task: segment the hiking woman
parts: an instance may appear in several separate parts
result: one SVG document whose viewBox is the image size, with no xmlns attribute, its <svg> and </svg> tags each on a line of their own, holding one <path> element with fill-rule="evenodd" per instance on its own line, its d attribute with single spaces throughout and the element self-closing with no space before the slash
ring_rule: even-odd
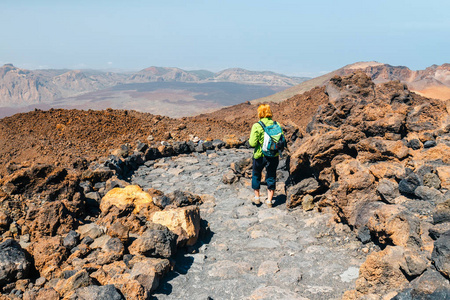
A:
<svg viewBox="0 0 450 300">
<path fill-rule="evenodd" d="M 261 202 L 260 188 L 261 182 L 261 175 L 265 166 L 266 170 L 266 180 L 268 192 L 266 203 L 268 207 L 272 207 L 272 202 L 276 185 L 276 173 L 279 162 L 279 152 L 272 154 L 265 151 L 266 155 L 263 152 L 263 145 L 267 144 L 267 134 L 266 137 L 266 142 L 264 139 L 267 128 L 278 127 L 280 133 L 278 139 L 281 137 L 285 142 L 281 127 L 271 119 L 273 115 L 270 106 L 267 104 L 261 104 L 257 110 L 259 121 L 252 126 L 249 142 L 250 146 L 254 148 L 253 157 L 252 180 L 252 188 L 255 194 L 253 202 L 254 204 L 259 205 Z"/>
</svg>

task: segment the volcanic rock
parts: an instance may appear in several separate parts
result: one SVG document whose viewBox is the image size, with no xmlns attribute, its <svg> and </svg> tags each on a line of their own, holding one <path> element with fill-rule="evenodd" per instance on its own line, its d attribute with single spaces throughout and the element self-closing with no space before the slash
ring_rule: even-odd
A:
<svg viewBox="0 0 450 300">
<path fill-rule="evenodd" d="M 66 207 L 61 201 L 52 202 L 46 203 L 39 209 L 36 216 L 34 220 L 30 225 L 30 232 L 35 236 L 40 237 L 38 236 L 49 235 L 51 236 L 64 234 L 69 232 L 73 228 L 76 223 L 75 220 Z"/>
<path fill-rule="evenodd" d="M 114 285 L 108 284 L 110 285 L 101 286 L 91 285 L 86 287 L 82 287 L 75 290 L 75 295 L 74 295 L 77 299 L 90 300 L 124 300 L 123 296 L 118 292 Z"/>
<path fill-rule="evenodd" d="M 399 182 L 399 190 L 402 194 L 409 195 L 414 195 L 415 190 L 417 187 L 422 185 L 423 183 L 419 176 L 413 173 L 412 173 L 406 177 Z"/>
<path fill-rule="evenodd" d="M 54 274 L 62 263 L 68 256 L 68 250 L 63 246 L 61 238 L 57 236 L 53 237 L 43 237 L 35 241 L 32 245 L 32 253 L 34 260 L 35 267 L 39 271 L 40 275 L 44 277 L 48 280 L 52 279 Z"/>
<path fill-rule="evenodd" d="M 151 229 L 146 231 L 130 245 L 129 250 L 130 254 L 136 255 L 140 255 L 158 257 L 162 257 L 169 258 L 176 252 L 176 248 L 177 236 L 165 227 L 160 226 L 164 228 L 156 229 Z"/>
<path fill-rule="evenodd" d="M 301 181 L 287 190 L 287 201 L 286 205 L 291 208 L 296 206 L 302 203 L 303 196 L 316 192 L 319 188 L 320 187 L 318 182 L 313 178 L 308 178 Z"/>
<path fill-rule="evenodd" d="M 28 259 L 24 251 L 18 243 L 15 240 L 9 239 L 0 244 L 0 286 L 4 286 L 8 283 L 10 283 L 27 277 L 31 267 L 31 263 Z"/>
<path fill-rule="evenodd" d="M 386 249 L 380 252 L 375 252 L 369 255 L 367 259 L 360 268 L 360 275 L 356 283 L 356 291 L 362 294 L 377 293 L 383 294 L 392 289 L 401 289 L 407 286 L 408 282 L 407 278 L 403 274 L 401 270 L 401 264 L 404 263 L 404 247 L 394 247 L 388 246 Z"/>
<path fill-rule="evenodd" d="M 398 189 L 398 185 L 396 181 L 386 179 L 382 179 L 378 184 L 377 191 L 378 193 L 385 202 L 392 204 L 396 203 L 394 201 L 400 194 Z"/>
<path fill-rule="evenodd" d="M 86 287 L 92 284 L 92 281 L 90 277 L 89 278 L 89 273 L 85 270 L 80 270 L 73 275 L 66 279 L 62 280 L 59 281 L 54 288 L 61 295 L 66 295 L 75 290 L 82 287 Z"/>
<path fill-rule="evenodd" d="M 70 250 L 79 244 L 80 240 L 80 234 L 73 230 L 71 230 L 66 236 L 63 240 L 63 246 Z"/>
<path fill-rule="evenodd" d="M 180 207 L 192 205 L 201 203 L 201 198 L 197 195 L 195 195 L 189 192 L 177 190 L 167 195 L 166 195 L 169 199 L 171 204 L 175 205 L 176 207 Z"/>
<path fill-rule="evenodd" d="M 174 233 L 178 236 L 177 241 L 177 245 L 184 245 L 191 246 L 195 244 L 198 238 L 200 229 L 200 212 L 198 207 L 194 206 L 187 206 L 183 207 L 174 209 L 168 209 L 161 211 L 155 212 L 152 218 L 152 222 L 163 225 L 170 229 Z"/>
<path fill-rule="evenodd" d="M 438 271 L 439 271 L 443 274 L 448 278 L 450 277 L 450 231 L 447 231 L 438 238 L 435 242 L 435 246 L 432 255 L 432 259 Z"/>
<path fill-rule="evenodd" d="M 428 173 L 423 176 L 423 180 L 424 186 L 426 186 L 432 188 L 439 189 L 441 184 L 439 177 L 436 174 L 432 173 Z"/>
<path fill-rule="evenodd" d="M 139 186 L 135 185 L 130 185 L 123 188 L 115 188 L 110 191 L 103 197 L 101 201 L 100 208 L 103 213 L 107 212 L 111 206 L 115 206 L 121 210 L 125 210 L 129 207 L 132 207 L 133 213 L 138 213 L 144 209 L 150 211 L 154 208 L 152 197 L 147 193 L 142 190 Z"/>
</svg>

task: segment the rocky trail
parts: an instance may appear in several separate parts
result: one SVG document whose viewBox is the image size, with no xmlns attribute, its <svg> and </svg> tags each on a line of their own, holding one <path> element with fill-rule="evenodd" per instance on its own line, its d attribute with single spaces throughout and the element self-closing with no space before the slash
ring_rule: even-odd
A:
<svg viewBox="0 0 450 300">
<path fill-rule="evenodd" d="M 283 190 L 284 185 L 280 184 L 277 192 L 276 203 L 272 209 L 263 204 L 259 208 L 251 203 L 252 192 L 249 179 L 241 178 L 239 182 L 230 185 L 222 182 L 222 176 L 229 169 L 230 163 L 251 156 L 251 150 L 224 149 L 219 151 L 206 153 L 197 153 L 170 158 L 159 159 L 141 167 L 136 171 L 131 182 L 146 188 L 157 188 L 165 193 L 169 193 L 179 189 L 202 195 L 206 200 L 200 207 L 202 219 L 209 224 L 209 231 L 197 245 L 177 254 L 174 270 L 165 277 L 154 295 L 155 299 L 340 299 L 345 291 L 352 288 L 369 247 L 358 241 L 346 227 L 327 224 L 330 219 L 329 215 L 315 211 L 287 210 Z M 284 180 L 288 174 L 280 163 L 279 181 Z M 263 185 L 262 194 L 266 193 Z"/>
<path fill-rule="evenodd" d="M 415 95 L 398 81 L 376 85 L 362 72 L 343 77 L 333 77 L 325 88 L 317 89 L 281 104 L 282 114 L 293 111 L 299 117 L 306 102 L 324 101 L 305 128 L 299 127 L 303 122 L 290 119 L 284 128 L 290 144 L 288 157 L 280 162 L 275 207 L 253 206 L 250 183 L 251 151 L 245 143 L 250 119 L 233 111 L 253 109 L 249 103 L 198 118 L 176 120 L 124 111 L 89 112 L 57 110 L 20 115 L 0 121 L 0 141 L 4 141 L 0 161 L 0 300 L 119 299 L 298 299 L 388 300 L 450 299 L 450 114 L 450 103 Z M 233 115 L 239 122 L 218 117 Z"/>
</svg>

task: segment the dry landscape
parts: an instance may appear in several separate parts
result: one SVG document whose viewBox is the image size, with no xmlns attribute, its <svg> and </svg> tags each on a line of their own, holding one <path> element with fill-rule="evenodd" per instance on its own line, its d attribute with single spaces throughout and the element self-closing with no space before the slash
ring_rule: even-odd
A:
<svg viewBox="0 0 450 300">
<path fill-rule="evenodd" d="M 4 118 L 0 120 L 0 289 L 3 299 L 151 299 L 152 295 L 165 299 L 181 292 L 167 288 L 169 282 L 196 272 L 197 264 L 185 263 L 190 254 L 205 266 L 204 276 L 227 291 L 229 298 L 272 299 L 275 295 L 282 299 L 448 299 L 450 295 L 450 155 L 450 120 L 448 101 L 427 98 L 410 91 L 403 82 L 386 80 L 377 84 L 363 72 L 331 77 L 326 84 L 272 105 L 274 116 L 284 127 L 290 147 L 279 171 L 284 179 L 277 191 L 281 204 L 271 209 L 256 208 L 248 202 L 250 159 L 237 159 L 245 150 L 250 127 L 256 120 L 256 104 L 247 102 L 192 117 L 174 118 L 127 110 L 37 110 Z M 347 278 L 352 285 L 349 289 L 335 273 L 331 273 L 337 286 L 307 286 L 309 273 L 319 277 L 322 268 L 332 264 L 333 255 L 322 249 L 333 246 L 334 251 L 343 249 L 354 254 L 358 272 Z M 256 266 L 247 261 L 215 260 L 232 251 L 232 236 L 223 241 L 220 236 L 234 231 L 240 245 L 263 250 L 244 257 L 247 248 L 238 248 L 236 254 L 249 259 L 259 257 Z M 302 230 L 289 223 L 293 217 L 310 226 L 319 215 L 327 216 L 330 230 L 322 228 L 312 236 L 301 236 Z M 263 232 L 274 230 L 279 220 L 283 225 L 283 235 L 267 238 Z M 299 258 L 307 254 L 316 259 L 310 268 L 303 267 Z M 277 261 L 262 263 L 265 251 L 273 251 Z M 211 299 L 225 296 L 211 288 L 202 297 Z M 174 190 L 186 176 L 191 190 Z M 217 223 L 227 227 L 224 233 L 214 227 Z M 302 238 L 288 235 L 289 230 L 294 230 Z M 282 253 L 276 249 L 287 249 L 293 253 Z M 161 186 L 154 189 L 152 179 Z M 209 181 L 209 176 L 222 182 Z M 150 186 L 143 189 L 138 182 Z M 158 189 L 169 188 L 170 193 Z M 244 229 L 251 226 L 251 234 Z M 228 170 L 218 174 L 227 165 Z"/>
</svg>

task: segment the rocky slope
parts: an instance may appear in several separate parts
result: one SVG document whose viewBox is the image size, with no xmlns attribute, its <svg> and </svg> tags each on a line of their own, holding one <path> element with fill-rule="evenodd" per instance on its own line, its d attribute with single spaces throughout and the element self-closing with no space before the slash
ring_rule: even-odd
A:
<svg viewBox="0 0 450 300">
<path fill-rule="evenodd" d="M 139 112 L 115 110 L 91 111 L 52 109 L 47 111 L 37 110 L 0 119 L 0 176 L 7 174 L 7 169 L 19 164 L 26 162 L 30 165 L 34 163 L 52 163 L 56 161 L 62 166 L 69 167 L 80 160 L 86 159 L 90 161 L 109 154 L 109 150 L 116 148 L 125 143 L 133 144 L 138 140 L 143 142 L 180 140 L 187 141 L 197 136 L 201 140 L 221 139 L 226 140 L 232 137 L 245 140 L 253 123 L 257 121 L 256 114 L 257 105 L 246 103 L 223 109 L 213 113 L 200 115 L 196 117 L 176 119 Z M 322 87 L 304 94 L 293 97 L 287 101 L 273 106 L 274 118 L 284 125 L 289 134 L 300 136 L 319 105 L 326 103 L 327 97 Z"/>
<path fill-rule="evenodd" d="M 326 85 L 331 78 L 336 75 L 341 76 L 348 75 L 358 70 L 365 72 L 376 83 L 382 83 L 393 80 L 398 80 L 406 84 L 410 90 L 431 98 L 435 98 L 443 100 L 450 99 L 450 64 L 444 64 L 440 66 L 436 65 L 431 66 L 423 70 L 414 71 L 404 66 L 393 66 L 376 62 L 358 62 L 344 67 L 329 73 L 302 83 L 273 95 L 259 99 L 254 100 L 255 103 L 268 102 L 266 101 L 277 102 L 282 101 L 294 95 L 303 93 L 314 87 Z"/>
<path fill-rule="evenodd" d="M 359 299 L 363 296 L 373 299 L 392 299 L 421 299 L 432 293 L 432 300 L 450 296 L 448 266 L 450 241 L 448 237 L 450 226 L 450 143 L 450 116 L 445 102 L 420 97 L 412 93 L 399 81 L 376 85 L 361 71 L 346 77 L 333 77 L 326 87 L 329 103 L 321 108 L 307 127 L 307 135 L 296 142 L 290 163 L 290 186 L 287 190 L 287 207 L 296 207 L 312 196 L 320 210 L 333 212 L 337 221 L 350 225 L 362 242 L 373 241 L 381 247 L 381 251 L 371 253 L 365 263 L 361 266 L 355 290 L 347 292 L 344 299 Z"/>
</svg>

